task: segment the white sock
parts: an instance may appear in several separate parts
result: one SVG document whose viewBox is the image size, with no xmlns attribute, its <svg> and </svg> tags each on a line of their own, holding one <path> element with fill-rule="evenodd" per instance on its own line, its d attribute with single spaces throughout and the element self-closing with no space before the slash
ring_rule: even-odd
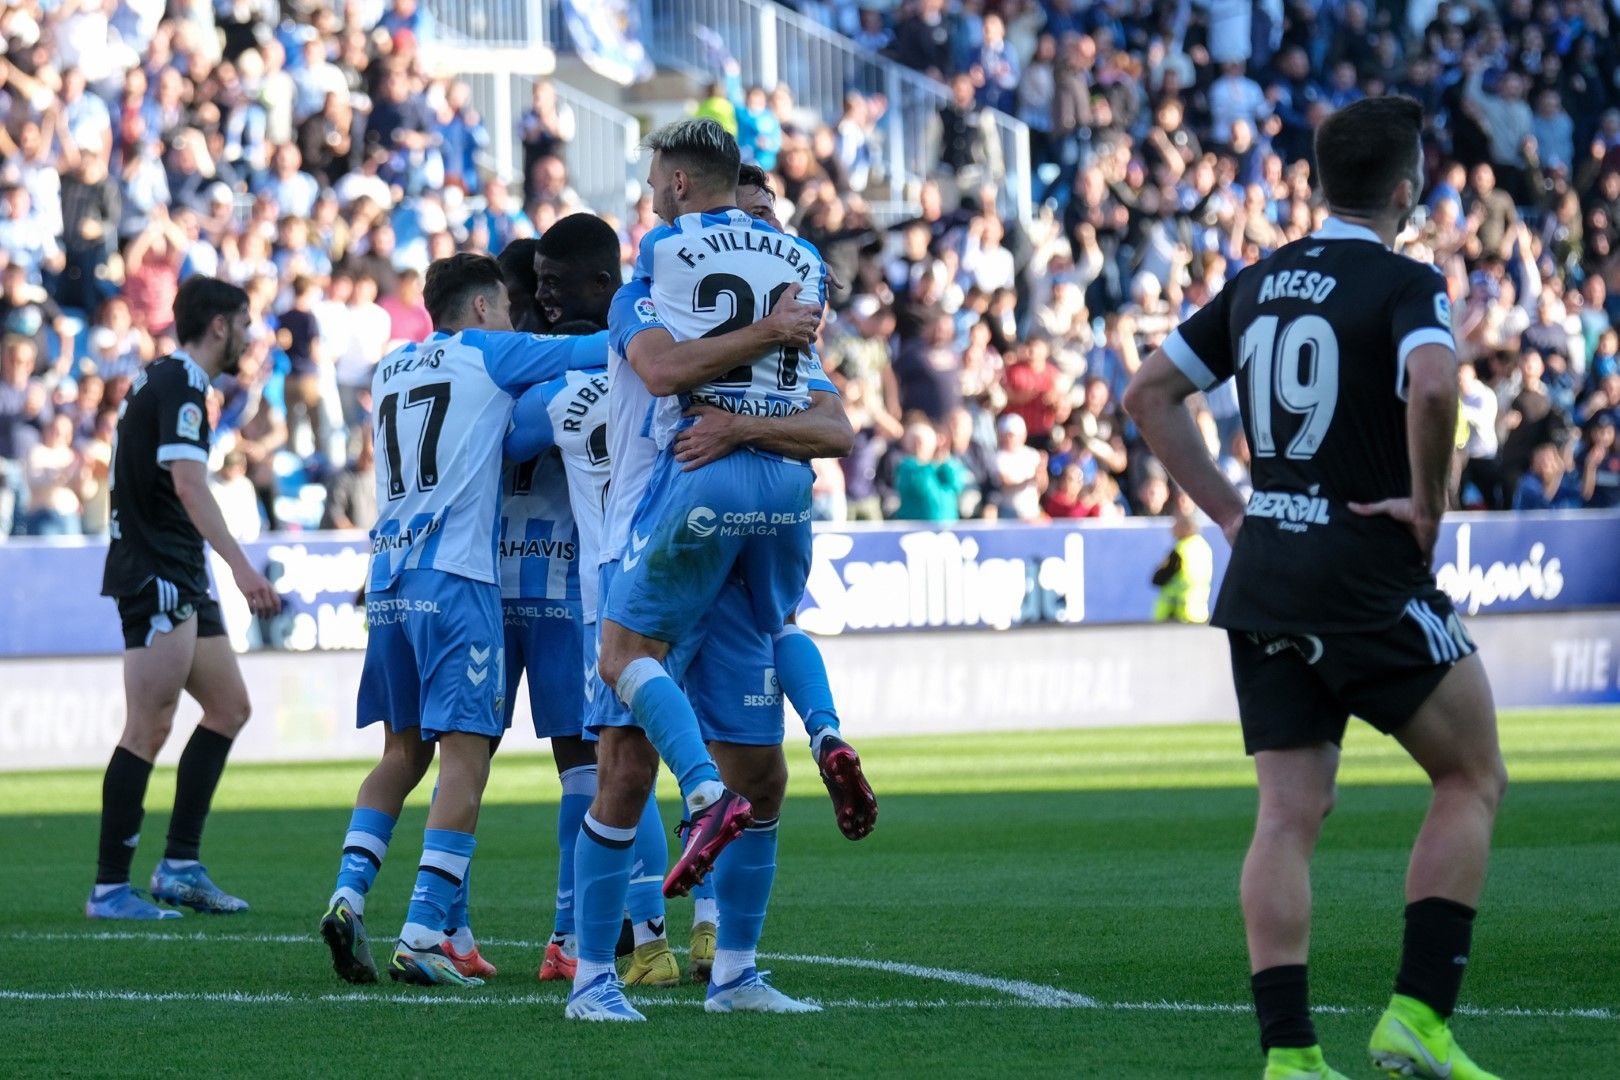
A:
<svg viewBox="0 0 1620 1080">
<path fill-rule="evenodd" d="M 406 923 L 402 929 L 400 939 L 407 947 L 417 950 L 425 950 L 437 946 L 444 937 L 442 928 L 437 929 L 414 923 Z"/>
<path fill-rule="evenodd" d="M 576 993 L 602 975 L 607 974 L 617 977 L 617 968 L 613 962 L 601 963 L 591 962 L 581 958 L 578 962 L 573 987 Z"/>
<path fill-rule="evenodd" d="M 199 861 L 194 859 L 170 859 L 166 858 L 162 860 L 164 868 L 171 870 L 180 870 L 199 865 Z"/>
<path fill-rule="evenodd" d="M 725 790 L 723 784 L 717 780 L 700 782 L 686 800 L 686 804 L 690 813 L 694 815 L 715 802 L 721 797 Z"/>
<path fill-rule="evenodd" d="M 706 923 L 712 926 L 717 925 L 717 900 L 713 897 L 696 897 L 694 901 L 694 927 L 699 924 Z"/>
<path fill-rule="evenodd" d="M 665 918 L 634 923 L 632 927 L 635 946 L 638 948 L 650 942 L 660 940 L 665 937 Z"/>
<path fill-rule="evenodd" d="M 92 898 L 96 900 L 102 900 L 118 891 L 129 887 L 128 881 L 123 883 L 101 884 L 94 885 L 93 889 Z"/>
<path fill-rule="evenodd" d="M 476 945 L 476 941 L 469 927 L 461 927 L 446 935 L 452 946 L 458 954 L 467 955 Z"/>
<path fill-rule="evenodd" d="M 356 915 L 364 918 L 365 896 L 352 888 L 345 886 L 336 890 L 329 901 L 329 907 L 333 906 L 340 900 L 346 900 Z"/>
<path fill-rule="evenodd" d="M 723 985 L 732 981 L 739 977 L 746 971 L 756 965 L 756 949 L 740 950 L 717 949 L 711 973 L 711 985 Z"/>
</svg>

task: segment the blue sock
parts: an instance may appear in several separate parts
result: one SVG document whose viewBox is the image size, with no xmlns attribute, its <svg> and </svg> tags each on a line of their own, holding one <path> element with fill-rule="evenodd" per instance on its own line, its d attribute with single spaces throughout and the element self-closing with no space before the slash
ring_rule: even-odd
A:
<svg viewBox="0 0 1620 1080">
<path fill-rule="evenodd" d="M 474 834 L 430 828 L 424 832 L 424 847 L 416 882 L 401 939 L 412 948 L 427 948 L 438 944 L 443 938 L 456 892 L 465 878 L 476 843 Z"/>
<path fill-rule="evenodd" d="M 386 854 L 396 822 L 395 818 L 377 810 L 357 807 L 352 813 L 345 839 L 332 903 L 341 898 L 347 899 L 356 913 L 363 916 L 366 895 L 376 878 Z"/>
<path fill-rule="evenodd" d="M 825 727 L 838 731 L 839 723 L 823 656 L 814 641 L 796 625 L 789 624 L 776 634 L 774 640 L 774 659 L 778 681 L 783 691 L 801 718 L 807 734 L 812 735 Z"/>
<path fill-rule="evenodd" d="M 470 865 L 454 894 L 449 907 L 444 928 L 447 933 L 457 930 L 470 929 Z"/>
<path fill-rule="evenodd" d="M 654 791 L 649 797 L 637 829 L 634 846 L 634 862 L 626 903 L 628 915 L 632 923 L 642 923 L 665 918 L 665 905 L 662 891 L 663 877 L 668 867 L 670 849 Z"/>
<path fill-rule="evenodd" d="M 707 782 L 720 783 L 718 770 L 704 743 L 695 714 L 685 695 L 659 662 L 650 658 L 640 658 L 628 665 L 620 676 L 617 688 L 619 696 L 677 778 L 683 798 L 689 798 L 698 786 Z"/>
<path fill-rule="evenodd" d="M 601 825 L 588 812 L 582 823 L 575 851 L 575 920 L 579 951 L 575 987 L 583 987 L 600 975 L 615 972 L 615 950 L 619 937 L 634 855 L 635 827 L 624 829 Z"/>
<path fill-rule="evenodd" d="M 716 862 L 713 874 L 719 917 L 717 932 L 715 964 L 711 976 L 711 987 L 729 983 L 755 964 L 755 954 L 762 933 L 776 869 L 777 819 L 754 824 L 724 850 Z"/>
<path fill-rule="evenodd" d="M 566 770 L 561 776 L 562 796 L 558 814 L 557 830 L 559 853 L 559 862 L 554 923 L 554 935 L 570 935 L 575 933 L 575 851 L 581 825 L 596 793 L 597 766 L 585 765 Z"/>
</svg>

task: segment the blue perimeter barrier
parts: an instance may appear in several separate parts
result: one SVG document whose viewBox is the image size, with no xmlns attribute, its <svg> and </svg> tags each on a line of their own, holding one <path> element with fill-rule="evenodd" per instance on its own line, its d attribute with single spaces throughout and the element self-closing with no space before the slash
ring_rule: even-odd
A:
<svg viewBox="0 0 1620 1080">
<path fill-rule="evenodd" d="M 815 634 L 1149 622 L 1156 594 L 1149 578 L 1172 544 L 1167 519 L 1110 523 L 962 524 L 949 530 L 907 526 L 818 526 L 801 625 Z M 1620 513 L 1577 511 L 1502 515 L 1453 515 L 1443 528 L 1437 555 L 1439 582 L 1466 614 L 1572 611 L 1620 607 Z M 0 548 L 0 657 L 109 655 L 123 648 L 114 603 L 99 595 L 105 540 L 17 540 Z M 253 620 L 229 584 L 221 601 L 238 646 L 299 651 L 364 648 L 364 611 L 355 603 L 367 565 L 367 540 L 357 533 L 289 535 L 248 544 L 248 554 L 276 584 L 286 607 L 274 620 Z M 1216 554 L 1217 582 L 1226 562 L 1226 545 L 1212 528 L 1205 533 Z"/>
</svg>

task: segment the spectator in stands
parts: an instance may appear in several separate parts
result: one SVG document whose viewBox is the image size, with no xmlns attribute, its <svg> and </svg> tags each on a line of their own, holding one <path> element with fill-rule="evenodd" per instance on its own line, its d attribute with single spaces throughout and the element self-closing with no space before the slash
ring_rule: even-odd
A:
<svg viewBox="0 0 1620 1080">
<path fill-rule="evenodd" d="M 368 530 L 374 525 L 378 514 L 373 441 L 368 427 L 359 441 L 359 448 L 354 458 L 328 481 L 326 498 L 320 527 L 324 529 Z"/>
<path fill-rule="evenodd" d="M 1004 520 L 1035 521 L 1041 514 L 1040 497 L 1046 481 L 1041 452 L 1026 444 L 1027 428 L 1023 418 L 1016 414 L 1004 414 L 997 423 L 998 447 L 995 457 L 996 487 L 991 504 L 997 517 Z"/>
<path fill-rule="evenodd" d="M 389 338 L 391 342 L 424 341 L 432 332 L 432 321 L 423 302 L 421 274 L 414 269 L 405 271 L 398 276 L 397 291 L 381 300 L 380 305 L 390 320 Z"/>
<path fill-rule="evenodd" d="M 940 444 L 934 427 L 922 418 L 909 423 L 902 441 L 902 457 L 896 469 L 895 486 L 900 500 L 892 517 L 899 520 L 946 522 L 958 520 L 960 516 L 959 500 L 966 484 L 966 473 L 958 461 Z"/>
<path fill-rule="evenodd" d="M 939 110 L 937 125 L 941 167 L 953 174 L 958 184 L 965 188 L 1002 176 L 1002 161 L 999 137 L 988 114 L 977 101 L 972 77 L 961 73 L 951 80 L 951 100 Z"/>
<path fill-rule="evenodd" d="M 24 461 L 24 475 L 28 493 L 28 511 L 24 519 L 25 532 L 32 536 L 78 535 L 81 531 L 82 498 L 88 474 L 84 460 L 73 446 L 74 424 L 71 415 L 59 412 L 43 424 L 38 441 L 30 448 Z"/>
<path fill-rule="evenodd" d="M 1620 451 L 1616 442 L 1616 420 L 1610 412 L 1603 412 L 1594 417 L 1587 425 L 1581 471 L 1581 496 L 1586 507 L 1606 509 L 1620 506 Z"/>
<path fill-rule="evenodd" d="M 1583 505 L 1582 486 L 1579 480 L 1568 471 L 1564 452 L 1558 445 L 1549 442 L 1538 445 L 1533 451 L 1529 471 L 1521 478 L 1512 502 L 1512 510 L 1578 509 Z"/>
<path fill-rule="evenodd" d="M 939 79 L 951 68 L 951 32 L 945 13 L 945 0 L 919 0 L 911 14 L 900 19 L 895 26 L 893 52 L 894 58 L 907 66 Z"/>
<path fill-rule="evenodd" d="M 225 454 L 220 469 L 209 478 L 209 487 L 220 509 L 230 535 L 241 543 L 258 539 L 262 529 L 257 493 L 252 483 L 247 477 L 247 459 L 244 453 L 234 450 Z"/>
<path fill-rule="evenodd" d="M 1473 363 L 1463 362 L 1458 367 L 1460 412 L 1459 486 L 1465 491 L 1471 486 L 1476 489 L 1488 509 L 1500 509 L 1503 499 L 1501 469 L 1498 461 L 1499 447 L 1497 418 L 1498 404 L 1495 392 L 1479 380 L 1477 369 Z"/>
</svg>

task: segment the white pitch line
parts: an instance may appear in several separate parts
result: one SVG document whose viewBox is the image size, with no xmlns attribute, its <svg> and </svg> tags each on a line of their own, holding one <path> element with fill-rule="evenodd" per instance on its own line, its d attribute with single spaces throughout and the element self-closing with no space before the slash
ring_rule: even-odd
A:
<svg viewBox="0 0 1620 1080">
<path fill-rule="evenodd" d="M 1011 999 L 916 999 L 816 1001 L 824 1007 L 846 1009 L 999 1008 L 1016 1007 L 1220 1014 L 1245 1014 L 1253 1010 L 1250 1004 L 1171 1001 L 1110 1002 L 1043 984 L 886 960 L 805 954 L 761 953 L 760 959 L 810 965 L 862 969 L 998 992 Z M 217 992 L 209 993 L 82 990 L 28 991 L 0 989 L 0 1000 L 33 1001 L 104 1000 L 138 1002 L 192 1001 L 225 1004 L 369 1003 L 380 1004 L 530 1005 L 562 1003 L 563 998 L 536 994 L 502 997 L 473 994 L 384 994 L 352 992 L 303 997 L 280 993 Z M 319 938 L 299 934 L 104 931 L 0 933 L 0 940 L 159 942 L 319 945 Z M 1620 1010 L 1602 1007 L 1582 1008 L 1484 1007 L 1459 1006 L 1457 1012 L 1471 1017 L 1500 1018 L 1620 1020 Z M 1375 1006 L 1312 1005 L 1315 1013 L 1345 1015 L 1376 1013 Z M 485 938 L 485 946 L 541 950 L 545 941 Z M 638 1006 L 700 1006 L 696 999 L 635 998 Z"/>
</svg>

